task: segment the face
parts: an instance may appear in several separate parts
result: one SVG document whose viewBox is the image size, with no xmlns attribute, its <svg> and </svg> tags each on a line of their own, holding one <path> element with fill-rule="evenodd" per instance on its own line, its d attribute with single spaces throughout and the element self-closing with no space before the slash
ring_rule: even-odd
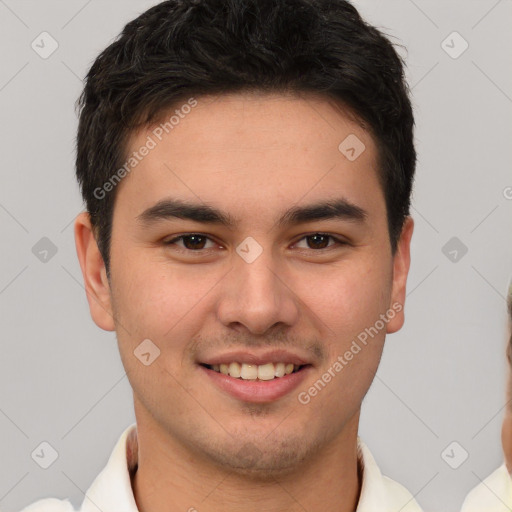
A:
<svg viewBox="0 0 512 512">
<path fill-rule="evenodd" d="M 512 397 L 511 389 L 512 383 L 512 374 L 509 369 L 507 388 L 507 404 L 504 415 L 501 434 L 503 451 L 506 465 L 508 472 L 512 474 L 512 401 L 511 403 Z"/>
<path fill-rule="evenodd" d="M 76 219 L 75 234 L 93 320 L 103 329 L 116 330 L 121 357 L 133 390 L 137 422 L 160 432 L 184 454 L 192 454 L 206 463 L 253 474 L 276 476 L 284 473 L 356 433 L 361 402 L 376 372 L 386 335 L 401 328 L 413 221 L 408 218 L 395 257 L 391 253 L 384 196 L 377 177 L 375 145 L 370 135 L 325 98 L 236 94 L 197 99 L 197 105 L 159 140 L 158 125 L 133 133 L 129 153 L 141 149 L 151 138 L 156 144 L 118 186 L 113 221 L 111 252 L 111 276 L 108 282 L 86 213 Z M 219 364 L 239 363 L 245 380 L 215 371 Z M 265 380 L 283 371 L 283 364 L 294 364 L 295 372 Z M 237 364 L 229 367 L 236 376 Z"/>
</svg>

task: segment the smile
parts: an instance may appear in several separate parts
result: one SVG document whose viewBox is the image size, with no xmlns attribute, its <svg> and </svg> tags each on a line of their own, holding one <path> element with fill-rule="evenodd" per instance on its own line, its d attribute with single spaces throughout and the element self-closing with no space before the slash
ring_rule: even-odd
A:
<svg viewBox="0 0 512 512">
<path fill-rule="evenodd" d="M 236 379 L 247 380 L 261 380 L 266 381 L 284 377 L 286 375 L 299 371 L 304 365 L 296 365 L 292 363 L 286 363 L 282 362 L 276 363 L 268 363 L 260 365 L 235 362 L 226 363 L 211 365 L 203 365 L 216 372 L 224 374 Z"/>
</svg>

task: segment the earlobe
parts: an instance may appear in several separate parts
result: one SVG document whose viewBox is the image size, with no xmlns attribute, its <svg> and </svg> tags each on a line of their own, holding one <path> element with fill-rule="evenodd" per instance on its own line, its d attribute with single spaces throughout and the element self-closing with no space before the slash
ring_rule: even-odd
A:
<svg viewBox="0 0 512 512">
<path fill-rule="evenodd" d="M 410 266 L 410 245 L 414 227 L 414 220 L 409 215 L 405 220 L 395 255 L 393 261 L 393 281 L 390 308 L 398 313 L 388 322 L 386 332 L 390 334 L 399 330 L 403 325 L 405 316 L 404 315 L 406 292 L 406 284 Z"/>
<path fill-rule="evenodd" d="M 86 212 L 82 212 L 76 217 L 74 228 L 76 250 L 81 268 L 88 302 L 92 319 L 100 328 L 109 331 L 115 330 L 110 293 L 110 286 L 106 274 L 104 262 L 98 247 L 90 220 L 90 215 Z"/>
</svg>

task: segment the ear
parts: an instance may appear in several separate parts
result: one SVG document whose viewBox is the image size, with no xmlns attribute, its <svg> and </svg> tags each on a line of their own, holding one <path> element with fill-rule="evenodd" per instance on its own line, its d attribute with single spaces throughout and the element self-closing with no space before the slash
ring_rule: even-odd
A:
<svg viewBox="0 0 512 512">
<path fill-rule="evenodd" d="M 97 244 L 92 226 L 90 220 L 90 215 L 86 212 L 82 212 L 75 220 L 74 228 L 76 249 L 83 276 L 86 293 L 92 319 L 101 328 L 108 331 L 115 331 L 115 325 L 112 310 L 110 291 L 110 285 L 107 278 L 105 265 Z"/>
<path fill-rule="evenodd" d="M 409 215 L 405 220 L 394 257 L 393 262 L 393 281 L 390 308 L 396 311 L 396 315 L 387 324 L 387 328 L 386 332 L 390 334 L 399 330 L 403 326 L 404 320 L 404 309 L 406 293 L 406 283 L 410 265 L 410 245 L 414 227 L 414 221 Z M 393 304 L 399 304 L 400 308 L 396 307 L 392 307 Z"/>
</svg>

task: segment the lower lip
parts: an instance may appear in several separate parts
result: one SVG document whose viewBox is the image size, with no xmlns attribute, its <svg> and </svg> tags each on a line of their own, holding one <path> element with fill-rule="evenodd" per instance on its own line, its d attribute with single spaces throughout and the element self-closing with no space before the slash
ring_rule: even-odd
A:
<svg viewBox="0 0 512 512">
<path fill-rule="evenodd" d="M 275 401 L 285 396 L 290 393 L 302 383 L 312 368 L 311 365 L 304 366 L 301 370 L 281 377 L 266 381 L 260 380 L 245 380 L 231 377 L 199 365 L 199 367 L 213 382 L 218 387 L 232 396 L 242 401 L 256 403 L 263 403 Z"/>
</svg>

